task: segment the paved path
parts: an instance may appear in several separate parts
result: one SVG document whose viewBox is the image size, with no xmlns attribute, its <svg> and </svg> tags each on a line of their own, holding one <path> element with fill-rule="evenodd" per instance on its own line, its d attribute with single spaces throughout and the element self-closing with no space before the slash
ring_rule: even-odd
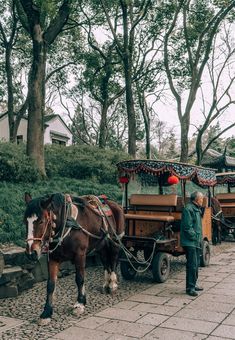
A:
<svg viewBox="0 0 235 340">
<path fill-rule="evenodd" d="M 66 339 L 71 340 L 116 340 L 141 339 L 150 340 L 154 339 L 167 340 L 196 340 L 207 339 L 214 340 L 235 339 L 235 247 L 231 246 L 218 255 L 212 257 L 210 266 L 206 268 L 200 268 L 200 284 L 204 286 L 204 290 L 196 299 L 185 295 L 185 271 L 176 272 L 164 284 L 149 284 L 148 288 L 129 296 L 124 300 L 110 307 L 90 315 L 84 319 L 73 319 L 73 323 L 67 328 L 47 339 L 52 340 Z M 0 315 L 0 339 L 10 339 L 18 340 L 17 330 L 27 325 L 27 320 L 19 319 Z M 25 338 L 32 340 L 42 340 L 41 335 L 33 334 L 30 328 L 25 327 Z M 14 338 L 10 337 L 12 333 L 7 334 L 6 329 L 14 330 Z M 53 324 L 44 327 L 53 327 Z"/>
<path fill-rule="evenodd" d="M 207 339 L 214 340 L 235 339 L 235 247 L 234 247 L 212 258 L 210 267 L 200 269 L 200 283 L 204 286 L 204 290 L 198 297 L 194 298 L 188 296 L 184 293 L 185 289 L 185 272 L 178 273 L 164 284 L 154 284 L 148 289 L 129 297 L 128 299 L 76 323 L 71 327 L 59 333 L 49 340 L 60 339 L 102 340 L 106 339 L 113 340 L 143 339 L 148 340 L 156 339 L 165 340 L 196 340 Z"/>
</svg>

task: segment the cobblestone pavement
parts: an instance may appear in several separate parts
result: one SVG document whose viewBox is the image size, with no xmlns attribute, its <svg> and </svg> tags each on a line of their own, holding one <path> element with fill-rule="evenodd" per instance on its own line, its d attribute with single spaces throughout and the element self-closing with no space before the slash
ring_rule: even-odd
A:
<svg viewBox="0 0 235 340">
<path fill-rule="evenodd" d="M 0 339 L 5 340 L 10 339 L 21 340 L 28 339 L 35 340 L 52 339 L 57 339 L 57 334 L 68 329 L 73 329 L 77 323 L 92 316 L 104 310 L 120 303 L 123 304 L 128 297 L 135 295 L 153 287 L 164 287 L 167 283 L 159 285 L 153 285 L 151 273 L 149 272 L 136 276 L 133 281 L 126 281 L 122 279 L 119 272 L 119 290 L 113 297 L 102 293 L 103 277 L 103 272 L 102 267 L 89 267 L 86 272 L 86 282 L 87 304 L 85 313 L 79 319 L 72 316 L 72 307 L 76 300 L 77 292 L 74 275 L 67 276 L 58 280 L 54 313 L 52 321 L 48 326 L 38 326 L 38 318 L 45 302 L 46 282 L 38 283 L 31 289 L 24 292 L 16 298 L 4 299 L 0 300 Z M 180 273 L 185 267 L 185 258 L 182 256 L 178 258 L 172 258 L 172 267 L 169 281 L 177 287 L 178 280 L 177 275 L 186 275 Z M 212 247 L 212 258 L 221 253 L 225 252 L 230 248 L 235 247 L 234 243 L 229 242 L 218 246 Z M 85 337 L 78 337 L 77 339 L 89 340 L 89 329 Z M 101 335 L 100 339 L 106 339 L 111 334 L 107 332 L 108 336 Z M 129 339 L 129 337 L 114 337 L 111 339 Z M 75 339 L 68 334 L 62 339 Z M 101 318 L 99 320 L 107 321 L 109 319 Z M 158 316 L 163 321 L 164 317 Z M 92 340 L 95 334 L 91 334 Z M 154 337 L 161 340 L 161 337 Z M 210 267 L 204 269 L 208 271 Z M 194 338 L 198 340 L 203 338 Z"/>
</svg>

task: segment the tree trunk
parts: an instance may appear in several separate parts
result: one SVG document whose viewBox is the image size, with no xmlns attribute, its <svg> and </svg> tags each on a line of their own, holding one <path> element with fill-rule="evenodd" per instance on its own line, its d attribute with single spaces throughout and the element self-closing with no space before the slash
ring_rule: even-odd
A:
<svg viewBox="0 0 235 340">
<path fill-rule="evenodd" d="M 128 152 L 134 159 L 136 156 L 136 120 L 134 106 L 133 93 L 132 86 L 131 67 L 129 64 L 128 58 L 126 58 L 124 62 L 125 74 L 126 94 L 126 102 L 128 121 Z"/>
<path fill-rule="evenodd" d="M 131 32 L 129 38 L 128 15 L 127 6 L 130 6 L 129 10 L 133 15 L 132 10 L 132 4 L 124 1 L 122 4 L 123 18 L 123 30 L 124 46 L 123 59 L 125 79 L 126 91 L 126 104 L 128 120 L 128 152 L 134 159 L 136 156 L 136 119 L 135 115 L 133 95 L 132 82 L 132 70 L 133 66 L 132 63 L 132 59 L 134 36 L 134 28 Z"/>
<path fill-rule="evenodd" d="M 31 69 L 29 74 L 28 87 L 29 91 L 28 98 L 28 119 L 27 142 L 27 154 L 35 163 L 42 177 L 46 176 L 45 168 L 44 155 L 44 118 L 45 96 L 45 80 L 46 58 L 46 47 L 43 38 L 41 29 L 39 25 L 35 25 L 34 27 L 33 52 L 33 59 Z"/>
<path fill-rule="evenodd" d="M 189 122 L 189 117 L 185 116 L 183 116 L 181 120 L 181 152 L 180 161 L 183 162 L 187 163 L 188 159 L 188 140 Z"/>
<path fill-rule="evenodd" d="M 201 130 L 200 130 L 197 137 L 196 144 L 196 152 L 197 156 L 196 165 L 201 165 L 202 157 L 202 136 L 203 134 Z"/>
<path fill-rule="evenodd" d="M 103 103 L 102 107 L 101 118 L 100 125 L 99 142 L 99 146 L 100 148 L 104 148 L 106 147 L 107 135 L 107 118 L 108 104 L 106 99 L 105 103 Z"/>
<path fill-rule="evenodd" d="M 9 44 L 6 48 L 5 57 L 5 67 L 7 78 L 7 87 L 8 97 L 7 108 L 8 112 L 9 132 L 9 136 L 10 142 L 16 142 L 16 138 L 14 138 L 14 103 L 13 90 L 12 73 L 11 58 L 12 48 Z"/>
</svg>

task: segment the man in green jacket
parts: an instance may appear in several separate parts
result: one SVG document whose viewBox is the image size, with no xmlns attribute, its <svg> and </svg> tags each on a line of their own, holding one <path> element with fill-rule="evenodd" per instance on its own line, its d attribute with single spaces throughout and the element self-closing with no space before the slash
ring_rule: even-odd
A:
<svg viewBox="0 0 235 340">
<path fill-rule="evenodd" d="M 200 251 L 202 239 L 202 212 L 201 208 L 203 204 L 203 194 L 200 192 L 193 192 L 190 198 L 190 202 L 184 208 L 182 214 L 181 226 L 180 233 L 180 239 L 181 245 L 184 249 L 186 254 L 186 293 L 191 296 L 196 296 L 199 294 L 196 292 L 204 289 L 196 285 L 198 277 L 198 269 L 200 262 Z"/>
</svg>

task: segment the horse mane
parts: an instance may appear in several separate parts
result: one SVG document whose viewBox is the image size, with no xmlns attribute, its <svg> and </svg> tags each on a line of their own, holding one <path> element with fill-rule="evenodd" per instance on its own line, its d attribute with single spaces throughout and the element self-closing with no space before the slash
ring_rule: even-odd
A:
<svg viewBox="0 0 235 340">
<path fill-rule="evenodd" d="M 77 206 L 83 210 L 84 210 L 87 205 L 88 205 L 87 201 L 83 198 L 77 196 L 73 196 L 72 198 L 72 202 Z"/>
<path fill-rule="evenodd" d="M 43 212 L 40 202 L 44 199 L 49 198 L 49 196 L 48 195 L 41 197 L 32 199 L 27 205 L 25 212 L 25 213 L 24 217 L 26 218 L 30 217 L 34 215 L 36 215 L 40 217 L 42 216 L 42 210 Z"/>
<path fill-rule="evenodd" d="M 51 203 L 54 209 L 57 210 L 61 207 L 64 206 L 65 202 L 66 202 L 66 198 L 64 194 L 60 193 L 56 193 L 52 195 L 52 199 Z M 72 202 L 74 204 L 83 211 L 87 205 L 87 204 L 86 200 L 80 197 L 75 196 L 71 196 Z"/>
</svg>

